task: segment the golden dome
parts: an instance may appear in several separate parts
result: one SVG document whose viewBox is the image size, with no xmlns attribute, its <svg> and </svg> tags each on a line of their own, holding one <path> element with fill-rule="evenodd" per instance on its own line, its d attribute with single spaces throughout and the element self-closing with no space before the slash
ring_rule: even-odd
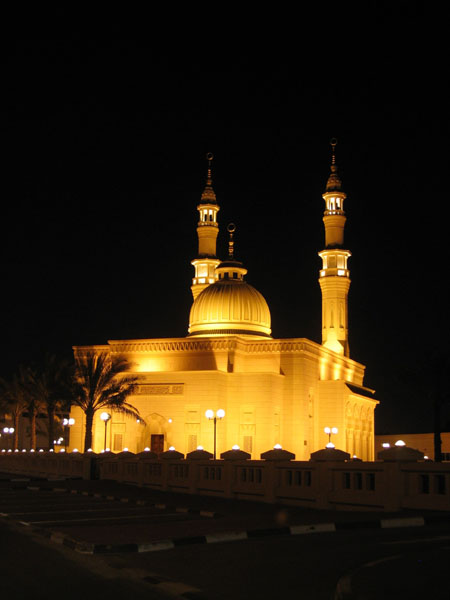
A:
<svg viewBox="0 0 450 600">
<path fill-rule="evenodd" d="M 243 280 L 243 276 L 246 272 L 241 263 L 234 261 L 220 264 L 216 270 L 219 279 L 201 292 L 192 305 L 189 321 L 189 336 L 245 335 L 271 337 L 271 320 L 270 311 L 266 301 L 260 292 Z"/>
</svg>

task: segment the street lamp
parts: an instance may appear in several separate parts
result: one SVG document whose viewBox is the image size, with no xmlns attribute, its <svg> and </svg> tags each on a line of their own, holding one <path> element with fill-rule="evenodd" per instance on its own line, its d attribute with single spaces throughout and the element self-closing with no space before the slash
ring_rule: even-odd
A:
<svg viewBox="0 0 450 600">
<path fill-rule="evenodd" d="M 68 438 L 68 431 L 69 427 L 75 424 L 75 419 L 73 418 L 64 418 L 62 423 L 63 423 L 65 435 L 64 433 L 64 445 L 67 452 Z"/>
<path fill-rule="evenodd" d="M 215 414 L 214 411 L 210 409 L 208 409 L 205 413 L 206 418 L 210 419 L 208 420 L 213 420 L 214 424 L 214 451 L 213 455 L 214 461 L 216 458 L 216 429 L 217 419 L 222 419 L 225 415 L 225 411 L 222 409 L 218 409 Z"/>
<path fill-rule="evenodd" d="M 11 435 L 14 433 L 15 429 L 12 427 L 4 427 L 3 429 L 3 433 L 6 435 Z M 7 449 L 9 446 L 9 440 L 7 437 Z"/>
<path fill-rule="evenodd" d="M 333 448 L 335 447 L 333 443 L 332 445 L 331 439 L 331 435 L 333 434 L 337 434 L 338 432 L 338 428 L 336 427 L 331 427 L 333 428 L 327 427 L 326 428 L 325 426 L 324 431 L 329 437 L 329 440 L 327 446 L 325 447 L 329 448 Z"/>
<path fill-rule="evenodd" d="M 103 420 L 105 425 L 104 444 L 104 450 L 106 453 L 107 437 L 107 424 L 110 419 L 111 419 L 111 415 L 107 412 L 102 412 L 100 416 L 101 420 Z"/>
</svg>

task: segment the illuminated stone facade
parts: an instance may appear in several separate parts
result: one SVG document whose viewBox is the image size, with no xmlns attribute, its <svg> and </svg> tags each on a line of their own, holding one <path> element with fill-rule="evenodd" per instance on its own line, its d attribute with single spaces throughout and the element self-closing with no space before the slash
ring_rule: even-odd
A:
<svg viewBox="0 0 450 600">
<path fill-rule="evenodd" d="M 363 386 L 364 366 L 349 358 L 348 343 L 347 295 L 350 283 L 347 260 L 351 252 L 342 249 L 345 218 L 342 204 L 345 198 L 337 172 L 333 146 L 331 173 L 324 196 L 326 206 L 324 216 L 327 249 L 320 253 L 323 263 L 319 279 L 322 291 L 323 317 L 322 345 L 306 339 L 272 339 L 269 307 L 261 294 L 244 280 L 247 270 L 233 255 L 233 227 L 229 226 L 229 256 L 223 263 L 216 257 L 217 221 L 218 206 L 212 186 L 210 154 L 206 187 L 199 205 L 198 257 L 192 261 L 195 271 L 192 286 L 194 302 L 191 308 L 188 336 L 184 338 L 109 341 L 106 345 L 74 348 L 75 355 L 94 350 L 126 357 L 139 377 L 140 385 L 129 401 L 140 410 L 146 425 L 114 412 L 106 430 L 107 446 L 114 451 L 129 450 L 137 453 L 147 447 L 159 452 L 172 447 L 185 454 L 200 446 L 212 452 L 214 441 L 214 424 L 204 416 L 207 409 L 224 409 L 225 417 L 217 422 L 217 455 L 237 445 L 255 458 L 277 444 L 294 453 L 298 460 L 307 460 L 312 452 L 324 447 L 329 440 L 324 427 L 337 427 L 339 432 L 331 437 L 337 447 L 368 461 L 374 459 L 374 410 L 377 403 L 372 391 Z M 77 420 L 71 431 L 71 447 L 83 448 L 84 418 L 79 409 L 73 407 L 71 416 Z M 98 414 L 94 418 L 93 449 L 100 452 L 104 446 L 105 427 Z"/>
</svg>

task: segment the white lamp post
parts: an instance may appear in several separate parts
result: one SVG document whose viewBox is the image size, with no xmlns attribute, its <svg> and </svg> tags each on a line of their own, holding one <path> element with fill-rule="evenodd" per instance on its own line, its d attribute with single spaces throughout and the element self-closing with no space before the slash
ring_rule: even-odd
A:
<svg viewBox="0 0 450 600">
<path fill-rule="evenodd" d="M 15 430 L 14 427 L 4 427 L 3 429 L 3 433 L 6 435 L 11 435 L 13 434 Z M 9 439 L 7 436 L 7 447 L 9 447 Z"/>
<path fill-rule="evenodd" d="M 76 419 L 72 418 L 64 418 L 62 423 L 63 423 L 65 435 L 64 436 L 64 443 L 65 449 L 67 452 L 68 440 L 68 431 L 70 426 L 74 425 Z"/>
<path fill-rule="evenodd" d="M 332 445 L 331 439 L 331 435 L 333 434 L 337 434 L 338 432 L 338 428 L 336 427 L 331 427 L 333 428 L 327 427 L 326 428 L 325 426 L 324 431 L 329 437 L 329 440 L 327 446 L 329 448 L 333 448 L 335 447 L 333 443 Z"/>
<path fill-rule="evenodd" d="M 107 424 L 110 419 L 111 419 L 111 415 L 107 412 L 102 412 L 100 416 L 101 420 L 103 420 L 105 425 L 104 444 L 104 451 L 106 451 L 107 443 Z"/>
<path fill-rule="evenodd" d="M 222 409 L 218 409 L 215 413 L 213 410 L 209 409 L 205 412 L 206 419 L 207 417 L 209 420 L 213 420 L 214 424 L 214 451 L 213 455 L 214 461 L 216 458 L 216 429 L 217 419 L 223 419 L 225 415 L 225 411 Z"/>
</svg>

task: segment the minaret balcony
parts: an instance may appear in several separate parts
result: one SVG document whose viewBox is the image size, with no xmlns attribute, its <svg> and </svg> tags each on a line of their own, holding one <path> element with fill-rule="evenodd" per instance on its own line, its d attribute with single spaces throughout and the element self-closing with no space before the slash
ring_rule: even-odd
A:
<svg viewBox="0 0 450 600">
<path fill-rule="evenodd" d="M 198 227 L 202 227 L 206 226 L 210 227 L 214 227 L 218 228 L 218 224 L 217 221 L 199 221 L 198 223 Z"/>
<path fill-rule="evenodd" d="M 335 209 L 337 210 L 325 210 L 324 213 L 325 216 L 337 215 L 341 216 L 345 216 L 345 214 L 344 210 L 339 210 Z"/>
<path fill-rule="evenodd" d="M 335 268 L 326 268 L 328 269 L 324 269 L 320 270 L 320 277 L 331 277 L 329 276 L 345 277 L 349 278 L 350 277 L 350 273 L 349 269 Z"/>
</svg>

